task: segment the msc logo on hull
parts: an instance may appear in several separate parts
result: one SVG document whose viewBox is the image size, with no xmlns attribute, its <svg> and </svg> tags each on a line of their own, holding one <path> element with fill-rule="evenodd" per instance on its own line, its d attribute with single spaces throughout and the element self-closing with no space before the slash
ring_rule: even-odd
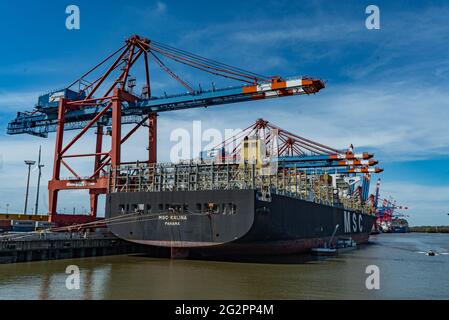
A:
<svg viewBox="0 0 449 320">
<path fill-rule="evenodd" d="M 358 214 L 353 212 L 352 213 L 348 211 L 344 211 L 344 227 L 345 233 L 352 233 L 363 232 L 363 218 L 362 214 Z"/>
</svg>

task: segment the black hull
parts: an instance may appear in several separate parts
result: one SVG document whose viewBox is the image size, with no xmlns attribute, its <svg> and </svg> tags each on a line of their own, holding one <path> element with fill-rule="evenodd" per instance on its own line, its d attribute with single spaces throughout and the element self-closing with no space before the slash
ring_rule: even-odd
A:
<svg viewBox="0 0 449 320">
<path fill-rule="evenodd" d="M 304 252 L 329 240 L 337 224 L 336 237 L 351 237 L 360 244 L 367 241 L 375 220 L 374 216 L 290 197 L 273 194 L 270 202 L 258 201 L 255 190 L 217 190 L 213 191 L 142 192 L 128 193 L 115 193 L 107 195 L 106 212 L 108 218 L 129 215 L 135 217 L 124 223 L 111 223 L 109 227 L 114 234 L 123 239 L 134 242 L 153 246 L 168 247 L 181 252 L 188 250 L 206 255 L 237 254 L 286 254 Z M 203 209 L 210 203 L 216 204 L 211 213 Z M 178 208 L 173 212 L 163 211 L 170 208 Z"/>
</svg>

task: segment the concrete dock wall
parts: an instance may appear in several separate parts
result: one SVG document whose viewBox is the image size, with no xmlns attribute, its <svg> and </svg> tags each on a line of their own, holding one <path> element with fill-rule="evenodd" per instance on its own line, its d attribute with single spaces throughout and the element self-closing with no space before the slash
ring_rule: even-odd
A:
<svg viewBox="0 0 449 320">
<path fill-rule="evenodd" d="M 32 235 L 24 239 L 17 237 L 5 237 L 4 235 L 0 241 L 0 264 L 9 263 L 17 263 L 43 260 L 64 259 L 111 255 L 116 255 L 132 253 L 151 253 L 151 248 L 138 245 L 127 242 L 110 235 L 90 236 L 88 237 L 79 235 L 67 234 L 51 234 L 44 237 L 41 235 Z"/>
</svg>

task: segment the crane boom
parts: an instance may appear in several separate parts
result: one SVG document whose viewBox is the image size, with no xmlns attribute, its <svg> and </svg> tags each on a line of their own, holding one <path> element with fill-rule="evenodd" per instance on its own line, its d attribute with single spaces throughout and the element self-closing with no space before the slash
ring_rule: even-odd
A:
<svg viewBox="0 0 449 320">
<path fill-rule="evenodd" d="M 139 98 L 134 102 L 123 103 L 122 116 L 122 124 L 138 123 L 144 115 L 153 112 L 163 112 L 212 106 L 257 100 L 271 98 L 315 93 L 325 87 L 322 81 L 313 79 L 296 77 L 288 80 L 273 79 L 272 81 L 250 86 L 246 85 L 207 91 L 197 91 L 190 93 L 144 99 Z M 30 134 L 47 138 L 48 132 L 56 132 L 58 113 L 57 107 L 60 96 L 69 99 L 75 97 L 74 101 L 84 101 L 77 97 L 77 93 L 68 89 L 45 95 L 39 98 L 38 104 L 33 112 L 18 113 L 17 117 L 8 124 L 7 133 L 11 135 L 20 134 Z M 101 101 L 92 99 L 81 108 L 67 112 L 65 118 L 65 130 L 74 130 L 82 128 L 105 106 Z M 108 111 L 102 116 L 101 125 L 111 125 L 112 111 Z"/>
</svg>

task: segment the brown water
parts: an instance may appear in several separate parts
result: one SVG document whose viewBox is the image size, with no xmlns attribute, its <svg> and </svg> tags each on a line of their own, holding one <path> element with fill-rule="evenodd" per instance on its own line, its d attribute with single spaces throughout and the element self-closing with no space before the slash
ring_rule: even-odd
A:
<svg viewBox="0 0 449 320">
<path fill-rule="evenodd" d="M 103 257 L 28 263 L 9 265 L 0 265 L 0 299 L 201 299 L 409 299 L 449 299 L 449 254 L 430 257 L 418 252 L 432 249 L 438 252 L 449 252 L 449 234 L 386 234 L 372 237 L 370 243 L 355 250 L 330 258 L 304 256 L 264 258 L 242 262 L 218 261 L 190 261 L 157 259 L 141 256 L 125 256 Z M 65 285 L 67 276 L 64 271 L 68 265 L 78 265 L 81 271 L 80 290 L 68 290 Z M 377 265 L 380 269 L 380 290 L 367 290 L 365 284 L 367 265 Z"/>
</svg>

